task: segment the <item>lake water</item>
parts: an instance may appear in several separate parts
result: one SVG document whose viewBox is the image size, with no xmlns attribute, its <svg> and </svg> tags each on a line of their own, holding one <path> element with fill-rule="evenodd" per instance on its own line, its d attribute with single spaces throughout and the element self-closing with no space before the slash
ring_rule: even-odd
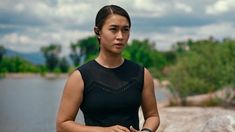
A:
<svg viewBox="0 0 235 132">
<path fill-rule="evenodd" d="M 57 79 L 49 80 L 44 78 L 36 77 L 37 78 L 9 79 L 0 79 L 0 132 L 55 132 L 55 121 L 60 99 L 62 94 L 64 85 L 67 79 Z M 164 96 L 160 90 L 156 94 L 158 100 L 164 100 Z M 82 122 L 83 122 L 83 117 L 80 112 L 76 120 Z"/>
</svg>

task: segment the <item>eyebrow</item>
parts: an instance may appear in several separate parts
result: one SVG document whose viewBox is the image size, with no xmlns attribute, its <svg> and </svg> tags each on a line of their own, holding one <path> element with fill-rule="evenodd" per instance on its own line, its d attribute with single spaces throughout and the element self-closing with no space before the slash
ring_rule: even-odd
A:
<svg viewBox="0 0 235 132">
<path fill-rule="evenodd" d="M 114 25 L 109 25 L 109 27 L 118 27 L 120 26 L 116 25 L 112 24 Z M 128 27 L 129 29 L 129 25 L 124 25 L 123 27 L 127 28 Z"/>
</svg>

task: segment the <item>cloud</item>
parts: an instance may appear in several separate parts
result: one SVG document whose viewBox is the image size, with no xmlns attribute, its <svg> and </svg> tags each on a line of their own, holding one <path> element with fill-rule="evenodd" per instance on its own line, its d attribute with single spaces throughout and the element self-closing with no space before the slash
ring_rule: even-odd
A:
<svg viewBox="0 0 235 132">
<path fill-rule="evenodd" d="M 4 36 L 3 37 L 3 41 L 6 40 L 4 41 L 8 40 L 10 44 L 11 43 L 25 44 L 30 42 L 30 38 L 28 36 L 20 35 L 19 35 L 15 33 L 11 33 L 13 34 L 8 34 Z"/>
<path fill-rule="evenodd" d="M 211 5 L 207 6 L 206 9 L 206 13 L 210 15 L 216 15 L 224 13 L 231 11 L 234 11 L 235 5 L 235 1 L 233 0 L 219 0 L 217 1 Z"/>
<path fill-rule="evenodd" d="M 159 1 L 156 5 L 153 0 L 145 0 L 144 2 L 141 0 L 135 0 L 133 4 L 133 12 L 132 12 L 134 16 L 146 16 L 157 17 L 165 15 L 167 11 L 168 5 L 166 3 L 162 2 Z M 147 14 L 149 15 L 146 15 Z"/>
<path fill-rule="evenodd" d="M 175 3 L 175 8 L 183 11 L 187 13 L 191 13 L 192 12 L 192 8 L 188 5 L 184 3 Z"/>
<path fill-rule="evenodd" d="M 174 1 L 150 0 L 141 1 L 141 0 L 116 1 L 106 0 L 99 1 L 89 0 L 46 0 L 42 1 L 34 0 L 29 1 L 27 0 L 2 0 L 0 6 L 0 44 L 18 51 L 30 52 L 35 51 L 39 51 L 40 47 L 48 45 L 51 43 L 57 43 L 62 45 L 64 54 L 68 53 L 70 43 L 89 36 L 94 35 L 93 28 L 96 14 L 99 9 L 105 5 L 110 4 L 115 4 L 119 5 L 128 11 L 132 20 L 131 39 L 143 39 L 147 38 L 156 43 L 158 49 L 163 50 L 170 49 L 171 45 L 177 41 L 184 40 L 188 38 L 200 39 L 201 38 L 207 38 L 210 36 L 215 36 L 216 38 L 229 37 L 234 37 L 232 29 L 235 29 L 235 18 L 231 17 L 234 13 L 235 8 L 233 0 L 204 0 L 190 1 L 186 0 Z"/>
<path fill-rule="evenodd" d="M 133 25 L 135 30 L 133 31 L 144 32 L 168 32 L 170 28 L 175 27 L 197 27 L 213 23 L 217 21 L 217 20 L 213 18 L 209 18 L 205 19 L 205 17 L 195 15 L 193 16 L 190 14 L 183 14 L 179 15 L 179 14 L 172 13 L 172 14 L 160 18 L 150 17 L 133 17 Z"/>
<path fill-rule="evenodd" d="M 145 16 L 146 17 L 161 17 L 166 16 L 172 13 L 178 12 L 191 13 L 192 11 L 192 10 L 191 6 L 185 3 L 181 2 L 168 1 L 168 2 L 157 0 L 158 1 L 151 0 L 147 0 L 143 2 L 142 0 L 135 0 L 133 4 L 132 12 L 134 16 L 141 17 Z"/>
<path fill-rule="evenodd" d="M 171 49 L 172 45 L 179 41 L 184 41 L 190 39 L 196 40 L 201 39 L 206 39 L 212 36 L 217 39 L 221 40 L 221 39 L 229 37 L 230 38 L 235 38 L 235 35 L 230 33 L 234 32 L 233 30 L 235 26 L 234 23 L 226 22 L 221 22 L 217 23 L 213 23 L 201 26 L 189 27 L 172 27 L 166 32 L 157 32 L 159 31 L 149 33 L 147 34 L 133 32 L 131 39 L 143 39 L 149 38 L 151 42 L 152 41 L 156 43 L 156 48 L 162 50 L 167 50 Z"/>
<path fill-rule="evenodd" d="M 3 36 L 0 37 L 0 41 L 4 46 L 9 47 L 14 50 L 25 52 L 38 52 L 42 46 L 45 46 L 49 44 L 57 44 L 62 45 L 63 49 L 63 54 L 68 54 L 70 49 L 69 48 L 71 42 L 75 42 L 79 39 L 80 39 L 84 38 L 88 36 L 93 33 L 86 31 L 88 32 L 81 31 L 83 32 L 67 30 L 50 31 L 45 31 L 41 29 L 33 29 L 30 31 L 29 29 L 29 31 L 23 34 L 21 33 L 15 33 L 7 34 Z M 31 32 L 31 34 L 29 33 L 28 32 Z"/>
</svg>

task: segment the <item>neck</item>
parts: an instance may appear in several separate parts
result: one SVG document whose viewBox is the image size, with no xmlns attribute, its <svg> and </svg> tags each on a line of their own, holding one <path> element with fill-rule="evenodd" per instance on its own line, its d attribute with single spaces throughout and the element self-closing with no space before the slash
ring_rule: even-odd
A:
<svg viewBox="0 0 235 132">
<path fill-rule="evenodd" d="M 123 64 L 122 63 L 124 62 L 124 60 L 121 55 L 105 55 L 104 53 L 100 52 L 97 58 L 95 59 L 98 63 L 107 68 L 114 68 L 119 66 Z"/>
</svg>

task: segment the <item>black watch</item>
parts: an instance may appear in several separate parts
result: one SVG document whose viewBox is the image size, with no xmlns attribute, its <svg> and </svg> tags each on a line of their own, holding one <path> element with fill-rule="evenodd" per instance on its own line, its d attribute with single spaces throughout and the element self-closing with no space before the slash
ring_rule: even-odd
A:
<svg viewBox="0 0 235 132">
<path fill-rule="evenodd" d="M 141 131 L 152 132 L 152 130 L 147 128 L 143 128 L 142 130 L 141 128 Z"/>
</svg>

